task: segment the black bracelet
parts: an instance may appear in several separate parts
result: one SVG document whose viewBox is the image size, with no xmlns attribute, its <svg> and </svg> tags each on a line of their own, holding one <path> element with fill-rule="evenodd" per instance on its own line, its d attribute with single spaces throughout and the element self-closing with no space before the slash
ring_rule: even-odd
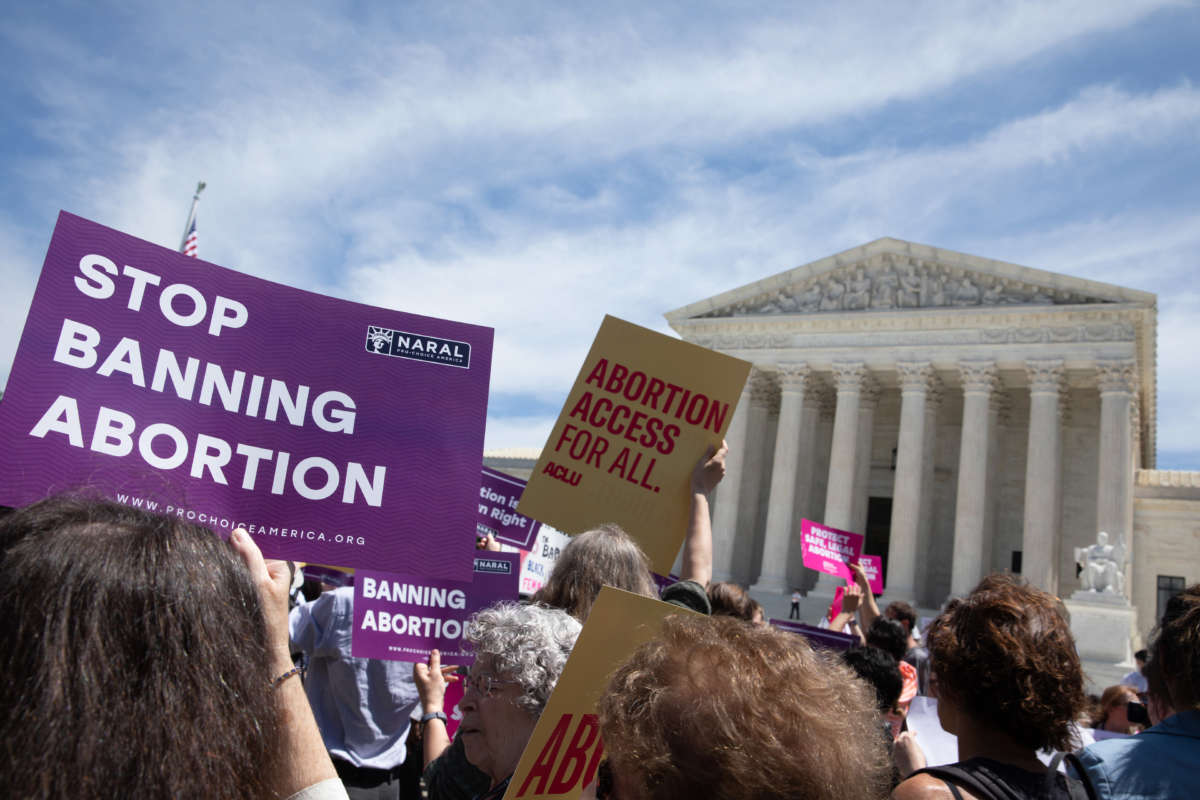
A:
<svg viewBox="0 0 1200 800">
<path fill-rule="evenodd" d="M 448 721 L 445 713 L 441 711 L 425 712 L 420 720 L 423 723 L 436 719 L 441 720 L 444 724 Z"/>
</svg>

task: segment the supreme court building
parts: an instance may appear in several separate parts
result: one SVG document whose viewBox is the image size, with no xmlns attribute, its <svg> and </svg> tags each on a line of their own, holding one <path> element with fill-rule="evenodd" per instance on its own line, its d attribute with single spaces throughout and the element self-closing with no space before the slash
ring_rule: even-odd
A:
<svg viewBox="0 0 1200 800">
<path fill-rule="evenodd" d="M 885 595 L 935 610 L 948 596 L 965 594 L 989 571 L 1018 571 L 1034 584 L 1068 598 L 1078 587 L 1074 549 L 1095 544 L 1098 530 L 1122 537 L 1129 554 L 1124 591 L 1137 609 L 1137 636 L 1146 636 L 1169 589 L 1200 581 L 1200 473 L 1155 472 L 1156 295 L 894 239 L 884 238 L 677 309 L 665 317 L 683 339 L 750 361 L 755 365 L 729 429 L 728 473 L 714 497 L 714 579 L 735 580 L 761 593 L 832 592 L 833 580 L 803 567 L 799 547 L 801 518 L 866 534 L 866 551 L 884 557 Z"/>
</svg>

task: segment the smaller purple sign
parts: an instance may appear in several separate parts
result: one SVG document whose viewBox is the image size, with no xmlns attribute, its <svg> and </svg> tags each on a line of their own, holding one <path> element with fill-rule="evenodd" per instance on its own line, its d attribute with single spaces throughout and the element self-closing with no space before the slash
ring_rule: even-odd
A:
<svg viewBox="0 0 1200 800">
<path fill-rule="evenodd" d="M 681 578 L 673 573 L 665 577 L 655 572 L 650 572 L 660 595 L 668 587 L 679 581 Z"/>
<path fill-rule="evenodd" d="M 527 482 L 491 469 L 484 466 L 482 470 L 482 480 L 478 504 L 477 535 L 482 538 L 490 534 L 497 540 L 525 550 L 530 550 L 541 523 L 519 513 L 515 510 Z"/>
<path fill-rule="evenodd" d="M 804 636 L 812 647 L 828 650 L 844 651 L 860 643 L 857 637 L 802 623 L 772 618 L 768 621 L 770 625 L 779 629 Z"/>
<path fill-rule="evenodd" d="M 477 611 L 501 600 L 515 601 L 518 597 L 519 553 L 481 552 L 473 557 L 473 580 L 469 582 L 430 579 L 364 570 L 356 570 L 352 643 L 352 656 L 404 661 L 424 661 L 432 649 L 439 649 L 442 664 L 456 665 L 473 663 L 474 654 L 466 649 L 463 638 L 468 618 Z"/>
</svg>

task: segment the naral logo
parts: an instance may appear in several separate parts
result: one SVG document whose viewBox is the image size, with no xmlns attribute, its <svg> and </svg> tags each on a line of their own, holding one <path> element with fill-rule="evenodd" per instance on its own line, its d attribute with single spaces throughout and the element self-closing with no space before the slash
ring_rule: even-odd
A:
<svg viewBox="0 0 1200 800">
<path fill-rule="evenodd" d="M 430 336 L 394 330 L 378 326 L 368 326 L 365 348 L 368 353 L 383 355 L 465 368 L 469 368 L 471 347 L 469 343 Z"/>
<path fill-rule="evenodd" d="M 498 559 L 478 558 L 474 558 L 474 571 L 479 572 L 499 574 L 511 574 L 511 564 L 507 561 Z"/>
</svg>

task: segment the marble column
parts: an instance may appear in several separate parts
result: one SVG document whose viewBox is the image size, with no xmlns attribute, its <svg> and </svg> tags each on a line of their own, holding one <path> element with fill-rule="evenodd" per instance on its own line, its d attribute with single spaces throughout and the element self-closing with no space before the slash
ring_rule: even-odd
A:
<svg viewBox="0 0 1200 800">
<path fill-rule="evenodd" d="M 773 453 L 780 392 L 773 372 L 760 371 L 751 388 L 751 412 L 748 423 L 748 449 L 744 463 L 746 472 L 741 495 L 736 538 L 734 544 L 730 580 L 748 586 L 757 577 L 754 564 L 761 556 L 762 539 L 765 526 L 765 508 L 769 492 L 769 472 Z"/>
<path fill-rule="evenodd" d="M 803 519 L 817 519 L 814 485 L 818 474 L 823 467 L 824 455 L 822 451 L 818 428 L 824 387 L 814 379 L 809 379 L 805 394 L 801 416 L 800 431 L 799 457 L 794 494 L 792 525 L 793 544 L 789 547 L 787 571 L 789 590 L 803 586 L 805 570 L 800 546 L 796 543 L 799 539 Z"/>
<path fill-rule="evenodd" d="M 716 488 L 713 503 L 713 581 L 728 580 L 732 573 L 733 544 L 736 535 L 740 501 L 745 475 L 745 458 L 747 450 L 752 385 L 756 378 L 757 369 L 753 369 L 742 390 L 738 403 L 726 434 L 726 440 L 729 450 L 726 456 L 726 471 L 730 478 L 722 481 Z"/>
<path fill-rule="evenodd" d="M 1030 417 L 1028 435 L 1021 573 L 1034 585 L 1050 593 L 1057 593 L 1058 558 L 1061 536 L 1058 499 L 1061 491 L 1061 446 L 1060 403 L 1065 385 L 1063 359 L 1040 359 L 1025 362 L 1030 386 Z"/>
<path fill-rule="evenodd" d="M 833 428 L 826 497 L 822 522 L 829 527 L 848 530 L 853 522 L 852 518 L 858 449 L 859 411 L 862 389 L 868 373 L 863 362 L 834 362 L 833 369 L 836 387 L 836 407 Z M 819 572 L 813 594 L 830 597 L 843 582 L 831 575 Z"/>
<path fill-rule="evenodd" d="M 1097 521 L 1097 531 L 1107 531 L 1110 543 L 1115 543 L 1118 536 L 1123 536 L 1127 550 L 1132 551 L 1132 527 L 1133 445 L 1132 406 L 1135 401 L 1137 375 L 1135 362 L 1131 359 L 1101 360 L 1097 364 L 1099 390 L 1101 395 Z"/>
<path fill-rule="evenodd" d="M 997 374 L 995 361 L 960 361 L 959 367 L 963 385 L 964 401 L 958 476 L 951 581 L 951 595 L 964 596 L 976 585 L 984 573 L 984 526 L 987 495 L 987 468 L 990 449 L 989 401 L 997 385 Z"/>
<path fill-rule="evenodd" d="M 805 363 L 792 364 L 779 364 L 777 371 L 781 392 L 780 416 L 777 427 L 760 576 L 752 588 L 758 591 L 784 593 L 787 588 L 787 571 L 789 548 L 792 538 L 792 525 L 797 477 L 801 456 L 801 427 L 809 370 Z"/>
<path fill-rule="evenodd" d="M 855 473 L 852 519 L 850 530 L 865 534 L 869 502 L 871 463 L 875 414 L 881 393 L 879 385 L 874 379 L 868 378 L 864 383 L 860 396 Z"/>
<path fill-rule="evenodd" d="M 863 362 L 838 362 L 833 365 L 837 395 L 826 500 L 823 522 L 828 526 L 847 530 L 852 523 L 852 515 L 856 469 L 860 398 L 867 371 Z"/>
<path fill-rule="evenodd" d="M 924 606 L 937 606 L 943 598 L 932 587 L 934 571 L 930 567 L 936 558 L 939 564 L 944 557 L 945 549 L 949 549 L 950 543 L 935 555 L 933 551 L 935 544 L 934 528 L 936 523 L 934 505 L 937 471 L 939 419 L 945 396 L 945 385 L 935 373 L 927 392 L 925 413 L 924 462 L 916 551 L 918 555 L 915 588 L 918 604 Z"/>
<path fill-rule="evenodd" d="M 888 568 L 885 584 L 889 598 L 916 600 L 916 569 L 919 556 L 918 540 L 924 484 L 927 472 L 926 460 L 930 455 L 926 452 L 927 396 L 934 373 L 930 362 L 898 362 L 897 367 L 901 390 L 901 406 L 888 555 Z"/>
</svg>

